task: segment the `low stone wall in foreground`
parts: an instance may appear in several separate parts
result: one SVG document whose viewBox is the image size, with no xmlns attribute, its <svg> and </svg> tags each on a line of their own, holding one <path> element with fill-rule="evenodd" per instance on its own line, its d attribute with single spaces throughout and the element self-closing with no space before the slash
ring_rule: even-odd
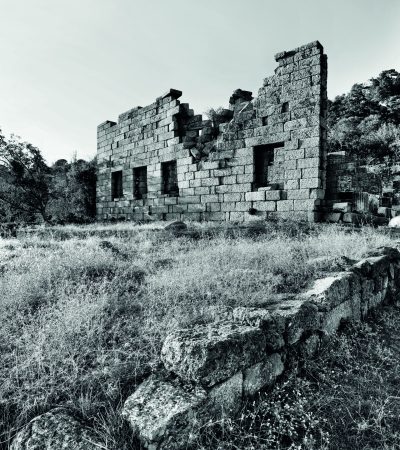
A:
<svg viewBox="0 0 400 450">
<path fill-rule="evenodd" d="M 380 248 L 347 270 L 316 281 L 309 291 L 288 298 L 279 303 L 265 307 L 239 307 L 234 309 L 232 319 L 177 331 L 168 336 L 163 345 L 161 358 L 164 368 L 144 381 L 124 404 L 123 414 L 144 446 L 150 450 L 187 448 L 196 438 L 196 429 L 211 418 L 217 418 L 227 414 L 234 415 L 240 408 L 243 400 L 272 385 L 285 370 L 288 352 L 295 352 L 301 357 L 310 357 L 317 351 L 320 341 L 336 332 L 343 321 L 359 321 L 380 304 L 396 300 L 400 287 L 400 252 L 392 248 Z"/>
</svg>

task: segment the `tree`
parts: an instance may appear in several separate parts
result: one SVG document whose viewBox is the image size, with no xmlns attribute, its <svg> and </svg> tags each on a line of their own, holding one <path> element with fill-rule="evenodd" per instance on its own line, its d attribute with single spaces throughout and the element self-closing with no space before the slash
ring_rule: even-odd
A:
<svg viewBox="0 0 400 450">
<path fill-rule="evenodd" d="M 373 84 L 376 89 L 379 99 L 384 99 L 389 98 L 393 96 L 400 96 L 400 75 L 395 69 L 386 70 L 381 72 L 378 78 L 374 78 L 371 80 Z"/>
<path fill-rule="evenodd" d="M 328 147 L 329 151 L 345 150 L 351 156 L 358 159 L 360 163 L 367 164 L 371 162 L 386 164 L 389 160 L 391 164 L 400 158 L 398 140 L 400 129 L 400 75 L 396 70 L 392 69 L 381 72 L 379 76 L 371 79 L 368 83 L 354 85 L 349 93 L 337 97 L 329 103 L 328 118 L 329 131 L 328 136 Z"/>
<path fill-rule="evenodd" d="M 43 221 L 48 222 L 49 220 L 46 210 L 50 198 L 49 187 L 50 169 L 46 164 L 38 148 L 27 142 L 23 142 L 17 137 L 13 135 L 7 140 L 0 131 L 0 165 L 2 173 L 0 184 L 0 203 L 10 211 L 14 212 L 15 216 L 32 217 L 39 215 Z"/>
<path fill-rule="evenodd" d="M 56 161 L 51 168 L 52 176 L 50 188 L 51 190 L 51 198 L 48 208 L 54 220 L 58 220 L 64 222 L 86 222 L 92 220 L 95 216 L 96 212 L 95 208 L 96 194 L 96 160 L 88 161 L 74 158 L 72 162 L 69 163 L 64 159 Z"/>
<path fill-rule="evenodd" d="M 351 154 L 356 153 L 359 146 L 359 141 L 360 137 L 358 127 L 358 120 L 353 117 L 343 117 L 331 126 L 329 130 L 328 135 L 329 151 L 346 151 Z"/>
</svg>

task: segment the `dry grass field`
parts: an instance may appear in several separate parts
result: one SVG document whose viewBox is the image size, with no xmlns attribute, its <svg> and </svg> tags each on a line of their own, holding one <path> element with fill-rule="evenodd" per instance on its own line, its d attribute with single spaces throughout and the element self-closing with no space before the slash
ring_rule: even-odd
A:
<svg viewBox="0 0 400 450">
<path fill-rule="evenodd" d="M 278 294 L 298 292 L 318 276 L 341 268 L 348 260 L 358 259 L 372 248 L 393 243 L 389 238 L 368 228 L 357 232 L 332 226 L 300 228 L 294 225 L 274 226 L 266 233 L 255 236 L 239 232 L 230 234 L 203 224 L 190 226 L 197 231 L 196 239 L 189 236 L 176 237 L 162 230 L 162 224 L 143 225 L 120 224 L 112 226 L 65 227 L 52 235 L 0 240 L 0 446 L 5 449 L 14 434 L 28 419 L 57 405 L 67 405 L 83 418 L 102 437 L 108 449 L 131 449 L 136 447 L 119 415 L 124 400 L 140 381 L 159 365 L 160 346 L 170 330 L 201 322 L 213 321 L 229 315 L 234 306 L 272 302 Z M 329 448 L 329 430 L 323 423 L 322 407 L 304 398 L 310 386 L 306 382 L 286 391 L 284 383 L 268 401 L 262 398 L 243 411 L 242 420 L 225 424 L 213 424 L 203 433 L 204 441 L 199 442 L 199 448 L 268 448 L 315 449 Z M 288 438 L 287 430 L 271 437 L 265 437 L 266 422 L 260 422 L 260 414 L 268 418 L 275 406 L 279 417 L 293 417 L 279 422 L 285 427 L 292 425 L 300 438 Z M 280 394 L 290 396 L 286 407 L 276 396 Z M 97 236 L 99 230 L 110 232 L 107 238 Z M 359 427 L 370 430 L 371 424 L 359 422 Z M 298 432 L 296 419 L 307 432 Z M 379 448 L 362 446 L 348 448 Z M 380 448 L 395 449 L 389 445 Z"/>
</svg>

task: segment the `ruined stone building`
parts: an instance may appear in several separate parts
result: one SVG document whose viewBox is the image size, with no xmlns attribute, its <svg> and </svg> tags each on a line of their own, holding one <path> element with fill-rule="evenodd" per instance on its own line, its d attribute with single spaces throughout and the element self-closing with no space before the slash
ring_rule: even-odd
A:
<svg viewBox="0 0 400 450">
<path fill-rule="evenodd" d="M 274 75 L 265 78 L 256 98 L 251 92 L 237 89 L 229 99 L 229 109 L 218 111 L 209 121 L 192 111 L 187 103 L 180 103 L 181 91 L 172 89 L 146 107 L 136 107 L 120 115 L 117 122 L 106 121 L 98 127 L 98 152 L 97 219 L 123 218 L 130 220 L 145 220 L 151 217 L 166 220 L 181 219 L 243 222 L 255 218 L 270 218 L 274 217 L 319 220 L 325 207 L 326 173 L 327 58 L 320 43 L 316 41 L 292 50 L 275 54 L 277 65 Z"/>
<path fill-rule="evenodd" d="M 383 224 L 387 221 L 379 219 L 389 219 L 396 216 L 400 211 L 400 166 L 396 164 L 386 164 L 382 162 L 373 164 L 362 163 L 343 152 L 328 153 L 326 195 L 323 219 L 331 222 L 345 221 L 353 223 L 371 221 L 377 224 Z"/>
</svg>

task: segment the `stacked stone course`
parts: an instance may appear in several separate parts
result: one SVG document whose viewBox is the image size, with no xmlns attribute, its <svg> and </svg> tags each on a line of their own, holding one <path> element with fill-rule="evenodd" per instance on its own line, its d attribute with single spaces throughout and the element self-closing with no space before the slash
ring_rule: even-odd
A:
<svg viewBox="0 0 400 450">
<path fill-rule="evenodd" d="M 324 220 L 331 222 L 345 222 L 354 223 L 371 222 L 379 225 L 388 223 L 388 219 L 395 217 L 400 212 L 400 185 L 398 181 L 400 177 L 400 166 L 396 165 L 387 166 L 383 164 L 361 164 L 358 159 L 342 151 L 328 154 L 326 193 Z"/>
<path fill-rule="evenodd" d="M 238 89 L 231 96 L 229 109 L 222 112 L 218 129 L 210 120 L 204 120 L 185 104 L 178 100 L 182 93 L 172 89 L 148 106 L 134 108 L 120 115 L 117 123 L 108 121 L 98 126 L 98 161 L 97 216 L 100 221 L 112 218 L 143 221 L 150 218 L 166 220 L 184 219 L 243 222 L 247 220 L 276 217 L 317 220 L 325 197 L 326 171 L 326 157 L 327 59 L 320 42 L 316 41 L 290 51 L 278 53 L 275 58 L 278 63 L 275 74 L 265 79 L 257 97 L 253 99 L 251 92 Z M 162 163 L 175 162 L 178 192 L 165 192 Z M 147 192 L 139 198 L 135 198 L 134 168 L 147 167 Z M 257 185 L 258 169 L 255 164 L 255 151 L 270 152 L 264 183 Z M 116 198 L 112 191 L 112 172 L 122 171 L 123 189 L 122 196 Z"/>
<path fill-rule="evenodd" d="M 173 332 L 167 337 L 162 347 L 161 358 L 164 367 L 144 381 L 126 401 L 122 414 L 128 421 L 145 448 L 153 450 L 191 448 L 200 426 L 209 420 L 237 413 L 243 401 L 270 386 L 290 365 L 288 356 L 301 359 L 313 357 L 321 340 L 327 339 L 336 332 L 344 321 L 359 321 L 365 318 L 369 311 L 383 303 L 397 301 L 400 288 L 400 252 L 393 248 L 382 248 L 373 251 L 364 259 L 348 267 L 346 271 L 333 273 L 326 277 L 316 280 L 309 290 L 295 295 L 287 294 L 279 303 L 273 302 L 257 307 L 237 307 L 218 322 L 197 325 L 190 328 Z"/>
</svg>

